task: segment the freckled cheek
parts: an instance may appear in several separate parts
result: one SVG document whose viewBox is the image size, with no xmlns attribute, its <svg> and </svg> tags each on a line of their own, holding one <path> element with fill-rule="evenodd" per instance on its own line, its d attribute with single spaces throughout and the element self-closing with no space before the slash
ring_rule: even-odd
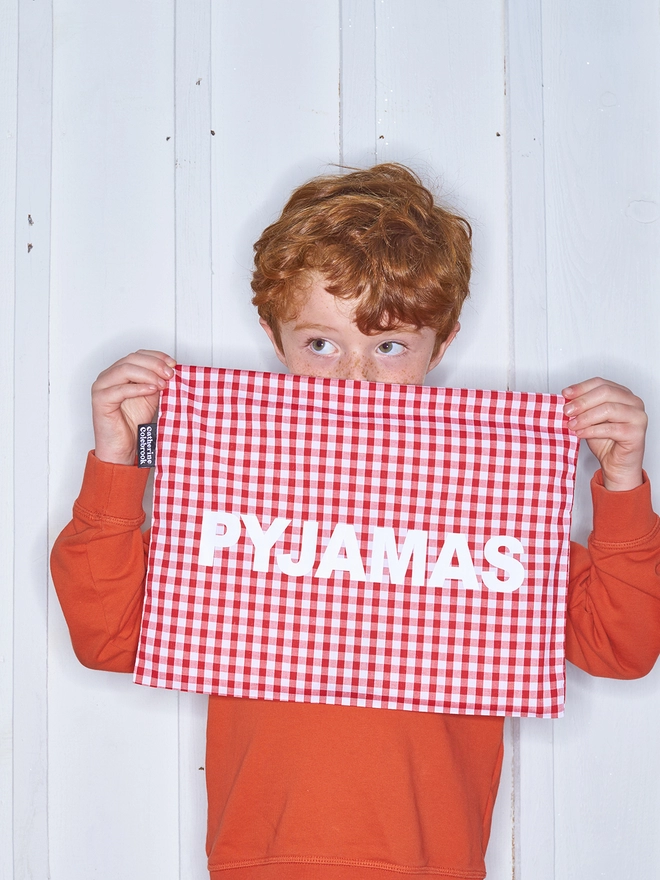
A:
<svg viewBox="0 0 660 880">
<path fill-rule="evenodd" d="M 319 378 L 334 378 L 338 377 L 338 373 L 335 367 L 332 363 L 332 359 L 311 355 L 308 356 L 304 355 L 289 362 L 289 369 L 292 374 L 297 375 L 304 375 Z"/>
<path fill-rule="evenodd" d="M 400 384 L 424 384 L 427 372 L 420 366 L 410 366 L 399 371 L 397 379 L 393 378 L 390 381 Z"/>
<path fill-rule="evenodd" d="M 383 377 L 379 380 L 399 384 L 423 384 L 427 370 L 424 369 L 425 364 L 418 361 L 411 362 L 408 359 L 405 363 L 397 362 L 393 359 L 392 363 L 387 365 L 387 368 L 381 371 Z"/>
</svg>

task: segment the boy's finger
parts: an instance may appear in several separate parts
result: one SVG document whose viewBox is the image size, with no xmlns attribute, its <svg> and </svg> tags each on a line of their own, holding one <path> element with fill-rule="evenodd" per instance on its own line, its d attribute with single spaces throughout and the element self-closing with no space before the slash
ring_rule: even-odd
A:
<svg viewBox="0 0 660 880">
<path fill-rule="evenodd" d="M 643 451 L 644 445 L 644 435 L 626 423 L 600 423 L 573 431 L 580 439 L 588 441 L 597 440 L 608 440 L 618 445 L 621 449 L 625 449 L 631 452 Z"/>
<path fill-rule="evenodd" d="M 173 367 L 176 366 L 176 361 L 172 358 L 164 353 L 145 350 L 138 350 L 120 359 L 108 369 L 128 363 L 132 363 L 150 368 L 159 371 L 167 370 L 170 374 Z"/>
<path fill-rule="evenodd" d="M 600 405 L 589 408 L 581 413 L 569 418 L 568 425 L 570 429 L 576 432 L 598 425 L 622 425 L 630 428 L 635 431 L 643 433 L 646 428 L 647 416 L 643 410 L 633 406 L 608 401 Z"/>
<path fill-rule="evenodd" d="M 98 392 L 95 396 L 95 403 L 98 409 L 108 408 L 115 409 L 119 407 L 123 401 L 139 397 L 150 397 L 159 393 L 160 389 L 156 385 L 147 383 L 133 383 L 108 387 Z"/>
<path fill-rule="evenodd" d="M 605 387 L 613 389 L 620 389 L 626 391 L 630 391 L 623 386 L 610 380 L 607 380 L 600 377 L 594 377 L 584 381 L 567 387 L 562 390 L 562 395 L 569 400 L 574 399 L 580 396 L 600 387 Z"/>
<path fill-rule="evenodd" d="M 644 402 L 625 387 L 610 383 L 604 383 L 593 388 L 568 401 L 564 408 L 564 413 L 568 416 L 587 411 L 598 406 L 611 403 L 613 405 L 624 405 L 637 410 L 644 411 Z"/>
<path fill-rule="evenodd" d="M 173 369 L 162 361 L 152 358 L 132 356 L 132 359 L 123 359 L 102 372 L 92 386 L 93 391 L 115 385 L 134 382 L 151 384 L 156 383 L 160 387 L 164 387 L 173 375 Z"/>
<path fill-rule="evenodd" d="M 100 373 L 99 378 L 109 374 L 122 367 L 128 364 L 132 364 L 146 368 L 165 376 L 168 378 L 172 375 L 172 368 L 176 365 L 176 361 L 165 353 L 145 350 L 138 350 L 116 361 Z"/>
</svg>

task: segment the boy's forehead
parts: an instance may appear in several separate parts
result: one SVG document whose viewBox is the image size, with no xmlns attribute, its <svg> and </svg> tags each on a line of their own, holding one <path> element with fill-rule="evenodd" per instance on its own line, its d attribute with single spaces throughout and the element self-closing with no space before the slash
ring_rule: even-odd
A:
<svg viewBox="0 0 660 880">
<path fill-rule="evenodd" d="M 357 302 L 334 295 L 327 291 L 324 280 L 320 277 L 311 281 L 309 285 L 300 289 L 297 298 L 295 318 L 293 319 L 296 326 L 326 326 L 338 319 L 353 320 Z"/>
<path fill-rule="evenodd" d="M 326 289 L 326 281 L 320 273 L 314 273 L 307 284 L 299 289 L 295 314 L 291 320 L 283 323 L 292 325 L 294 330 L 307 330 L 322 333 L 350 324 L 357 328 L 355 315 L 359 304 L 359 299 L 352 299 L 334 295 Z M 423 329 L 410 324 L 396 323 L 384 330 L 376 330 L 366 335 L 372 337 L 397 331 L 417 334 Z"/>
</svg>

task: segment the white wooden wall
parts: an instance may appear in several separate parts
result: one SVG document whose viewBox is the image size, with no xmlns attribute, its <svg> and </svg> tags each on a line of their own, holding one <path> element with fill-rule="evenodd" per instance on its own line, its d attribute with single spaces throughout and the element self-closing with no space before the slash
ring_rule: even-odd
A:
<svg viewBox="0 0 660 880">
<path fill-rule="evenodd" d="M 0 878 L 201 880 L 205 876 L 204 699 L 135 687 L 129 677 L 93 672 L 77 665 L 47 574 L 47 553 L 77 494 L 85 451 L 92 445 L 88 387 L 101 369 L 136 346 L 168 349 L 182 361 L 262 369 L 278 369 L 249 302 L 251 244 L 296 184 L 338 162 L 361 166 L 391 159 L 412 165 L 470 219 L 474 226 L 475 276 L 460 335 L 432 380 L 442 384 L 559 391 L 565 383 L 600 374 L 630 385 L 646 399 L 651 420 L 647 468 L 659 482 L 660 263 L 660 20 L 656 0 L 279 0 L 1 0 L 0 5 L 0 555 Z M 660 671 L 632 684 L 597 680 L 570 669 L 567 716 L 558 722 L 524 721 L 507 725 L 507 756 L 488 858 L 490 880 L 580 880 L 660 877 Z M 583 461 L 575 523 L 576 537 L 585 540 L 590 519 L 588 455 Z"/>
</svg>

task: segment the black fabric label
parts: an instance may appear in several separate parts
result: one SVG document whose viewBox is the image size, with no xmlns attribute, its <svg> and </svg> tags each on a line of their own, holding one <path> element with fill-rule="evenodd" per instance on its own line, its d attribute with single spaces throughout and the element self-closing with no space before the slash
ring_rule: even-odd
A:
<svg viewBox="0 0 660 880">
<path fill-rule="evenodd" d="M 156 423 L 138 425 L 137 450 L 138 468 L 150 468 L 155 466 L 156 458 L 156 447 L 157 427 Z"/>
</svg>

